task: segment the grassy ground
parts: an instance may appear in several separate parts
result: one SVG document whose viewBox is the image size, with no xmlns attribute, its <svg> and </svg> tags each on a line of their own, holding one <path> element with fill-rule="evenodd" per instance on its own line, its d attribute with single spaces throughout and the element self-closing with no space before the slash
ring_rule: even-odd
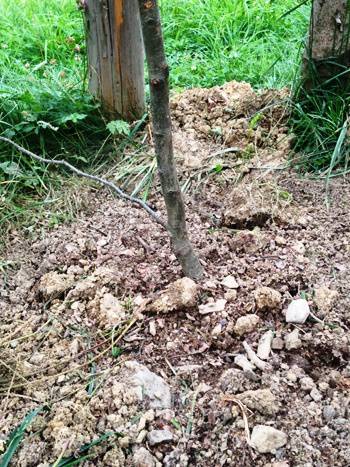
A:
<svg viewBox="0 0 350 467">
<path fill-rule="evenodd" d="M 85 155 L 96 153 L 107 136 L 106 124 L 92 100 L 86 92 L 86 61 L 82 18 L 74 0 L 0 0 L 0 134 L 9 137 L 38 151 L 65 158 L 77 164 L 96 165 L 96 158 Z M 176 90 L 194 86 L 206 87 L 232 80 L 246 80 L 256 87 L 278 87 L 290 85 L 298 68 L 298 55 L 307 27 L 309 9 L 305 6 L 283 17 L 285 13 L 300 2 L 293 0 L 281 2 L 264 0 L 161 0 L 167 52 L 171 68 L 171 84 Z M 52 184 L 51 172 L 1 144 L 0 149 L 0 224 L 23 216 L 32 202 L 36 205 Z"/>
</svg>

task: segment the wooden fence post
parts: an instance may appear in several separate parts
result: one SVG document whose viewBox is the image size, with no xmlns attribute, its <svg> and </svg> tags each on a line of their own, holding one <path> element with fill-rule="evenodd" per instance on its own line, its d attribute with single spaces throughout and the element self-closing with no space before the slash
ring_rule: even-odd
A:
<svg viewBox="0 0 350 467">
<path fill-rule="evenodd" d="M 89 91 L 102 102 L 103 109 L 109 118 L 121 118 L 125 120 L 134 120 L 140 118 L 145 111 L 144 98 L 144 61 L 143 46 L 139 12 L 137 0 L 84 0 L 83 5 L 85 12 L 89 75 Z"/>
</svg>

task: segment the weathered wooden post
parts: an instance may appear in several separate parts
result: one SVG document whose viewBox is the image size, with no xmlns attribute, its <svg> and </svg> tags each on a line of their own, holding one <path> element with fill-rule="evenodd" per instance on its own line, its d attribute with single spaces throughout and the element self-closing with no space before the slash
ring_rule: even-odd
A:
<svg viewBox="0 0 350 467">
<path fill-rule="evenodd" d="M 85 11 L 85 16 L 89 74 L 89 90 L 95 97 L 101 101 L 105 113 L 111 118 L 121 118 L 125 120 L 132 120 L 140 118 L 144 112 L 144 61 L 142 37 L 138 4 L 137 0 L 80 0 L 80 5 Z"/>
<path fill-rule="evenodd" d="M 350 0 L 313 0 L 308 42 L 304 56 L 303 67 L 303 76 L 304 88 L 308 90 L 314 86 L 319 86 L 328 81 L 333 87 L 337 84 L 341 88 L 350 84 L 350 75 L 349 71 L 350 61 L 350 18 L 349 14 L 350 10 Z"/>
</svg>

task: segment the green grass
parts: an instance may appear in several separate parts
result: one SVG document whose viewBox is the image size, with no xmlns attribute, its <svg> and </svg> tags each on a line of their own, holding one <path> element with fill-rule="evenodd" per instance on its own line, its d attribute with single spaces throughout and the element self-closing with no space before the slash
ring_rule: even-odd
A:
<svg viewBox="0 0 350 467">
<path fill-rule="evenodd" d="M 299 51 L 306 33 L 309 19 L 310 7 L 306 4 L 282 18 L 284 14 L 300 3 L 300 0 L 286 0 L 282 1 L 270 0 L 161 0 L 167 54 L 171 68 L 171 77 L 173 88 L 200 87 L 209 87 L 232 80 L 247 81 L 257 88 L 266 87 L 281 87 L 291 84 L 299 65 Z"/>
<path fill-rule="evenodd" d="M 81 12 L 77 10 L 75 0 L 0 0 L 0 135 L 7 136 L 37 152 L 53 157 L 58 156 L 91 171 L 105 162 L 106 152 L 119 152 L 118 144 L 113 141 L 98 107 L 87 92 L 84 30 Z M 290 85 L 297 70 L 299 49 L 307 28 L 309 9 L 306 5 L 281 19 L 284 13 L 298 4 L 299 0 L 286 0 L 282 2 L 271 0 L 161 0 L 167 54 L 171 68 L 171 86 L 175 90 L 196 86 L 207 87 L 235 79 L 248 81 L 255 87 L 279 87 Z M 29 208 L 35 210 L 52 185 L 56 172 L 26 158 L 2 143 L 0 149 L 0 227 L 26 215 Z M 147 192 L 154 169 L 148 171 L 147 163 L 142 165 L 143 175 L 140 187 Z M 130 162 L 123 169 L 127 177 L 134 181 L 135 170 Z"/>
</svg>

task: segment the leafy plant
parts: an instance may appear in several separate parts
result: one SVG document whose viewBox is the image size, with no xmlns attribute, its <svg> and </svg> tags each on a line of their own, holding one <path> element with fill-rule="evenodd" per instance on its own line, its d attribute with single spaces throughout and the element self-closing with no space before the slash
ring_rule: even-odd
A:
<svg viewBox="0 0 350 467">
<path fill-rule="evenodd" d="M 126 122 L 122 120 L 116 120 L 109 122 L 106 126 L 112 135 L 125 136 L 129 136 L 130 132 L 130 125 Z"/>
</svg>

